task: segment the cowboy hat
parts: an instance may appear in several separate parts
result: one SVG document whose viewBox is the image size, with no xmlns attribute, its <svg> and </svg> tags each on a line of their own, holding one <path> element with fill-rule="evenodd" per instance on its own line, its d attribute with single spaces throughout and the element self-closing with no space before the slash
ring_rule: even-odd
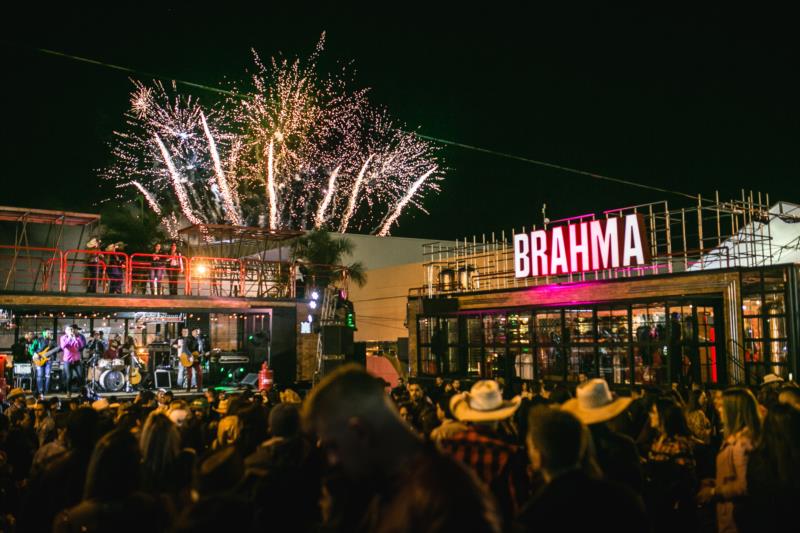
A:
<svg viewBox="0 0 800 533">
<path fill-rule="evenodd" d="M 507 401 L 503 400 L 501 391 L 497 382 L 493 380 L 482 380 L 475 383 L 469 392 L 463 392 L 452 397 L 450 403 L 451 411 L 456 419 L 465 422 L 486 422 L 503 420 L 513 415 L 520 405 L 521 397 L 517 396 Z"/>
<path fill-rule="evenodd" d="M 90 406 L 96 411 L 102 411 L 109 408 L 110 406 L 109 400 L 105 398 L 101 398 L 94 401 Z"/>
<path fill-rule="evenodd" d="M 21 388 L 12 388 L 7 397 L 7 400 L 12 400 L 17 397 L 22 395 L 23 396 L 27 393 Z"/>
<path fill-rule="evenodd" d="M 604 422 L 613 419 L 627 409 L 632 401 L 630 397 L 622 397 L 614 399 L 606 381 L 602 379 L 596 378 L 587 381 L 579 385 L 576 390 L 576 398 L 568 400 L 562 405 L 562 409 L 573 414 L 586 425 Z"/>
<path fill-rule="evenodd" d="M 100 246 L 100 242 L 98 238 L 94 237 L 93 237 L 85 245 L 86 249 L 92 249 L 97 248 Z"/>
<path fill-rule="evenodd" d="M 769 374 L 764 375 L 762 384 L 765 385 L 773 383 L 780 383 L 784 381 L 785 380 L 781 377 L 773 373 L 769 373 Z"/>
</svg>

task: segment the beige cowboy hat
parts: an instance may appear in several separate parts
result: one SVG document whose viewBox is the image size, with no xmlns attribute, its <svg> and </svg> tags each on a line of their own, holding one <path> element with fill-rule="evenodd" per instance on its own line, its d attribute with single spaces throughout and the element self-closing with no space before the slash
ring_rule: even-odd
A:
<svg viewBox="0 0 800 533">
<path fill-rule="evenodd" d="M 12 388 L 7 396 L 7 400 L 12 400 L 17 397 L 19 396 L 23 396 L 27 393 L 21 388 Z"/>
<path fill-rule="evenodd" d="M 597 378 L 586 381 L 576 388 L 576 398 L 568 400 L 562 405 L 562 409 L 573 414 L 586 425 L 604 422 L 614 418 L 626 410 L 633 400 L 627 397 L 614 398 L 605 380 Z"/>
<path fill-rule="evenodd" d="M 521 396 L 517 396 L 510 400 L 504 400 L 498 383 L 493 380 L 482 380 L 475 383 L 469 392 L 460 393 L 451 398 L 450 407 L 454 417 L 458 420 L 466 422 L 479 422 L 498 421 L 511 417 L 520 406 Z"/>
<path fill-rule="evenodd" d="M 765 385 L 773 383 L 779 383 L 784 382 L 783 378 L 773 373 L 769 373 L 769 374 L 764 375 L 762 384 Z"/>
</svg>

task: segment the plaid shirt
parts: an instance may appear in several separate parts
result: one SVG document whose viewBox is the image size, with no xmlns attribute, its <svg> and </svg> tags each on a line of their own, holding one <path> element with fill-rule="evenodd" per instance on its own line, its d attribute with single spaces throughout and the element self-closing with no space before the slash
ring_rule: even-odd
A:
<svg viewBox="0 0 800 533">
<path fill-rule="evenodd" d="M 529 484 L 527 473 L 527 457 L 523 448 L 503 440 L 489 428 L 468 424 L 468 429 L 440 441 L 439 447 L 443 454 L 448 455 L 470 467 L 489 488 L 498 500 L 504 512 L 516 514 L 528 498 Z"/>
</svg>

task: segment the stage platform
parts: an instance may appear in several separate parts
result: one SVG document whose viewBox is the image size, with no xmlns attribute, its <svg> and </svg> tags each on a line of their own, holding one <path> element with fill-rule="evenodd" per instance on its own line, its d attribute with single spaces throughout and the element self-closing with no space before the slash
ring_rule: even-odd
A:
<svg viewBox="0 0 800 533">
<path fill-rule="evenodd" d="M 109 398 L 113 397 L 117 399 L 126 401 L 134 399 L 139 391 L 129 392 L 99 392 L 95 393 L 102 398 Z M 171 391 L 175 399 L 184 399 L 191 400 L 204 394 L 192 389 L 189 393 L 182 389 L 166 389 Z M 218 386 L 211 389 L 230 393 L 241 393 L 248 389 L 244 386 Z M 68 399 L 66 393 L 55 392 L 44 395 L 46 399 L 58 398 L 62 400 Z M 72 397 L 77 398 L 82 396 L 73 392 Z M 159 389 L 150 389 L 152 392 L 157 393 Z M 30 395 L 31 391 L 25 390 L 26 394 Z"/>
</svg>

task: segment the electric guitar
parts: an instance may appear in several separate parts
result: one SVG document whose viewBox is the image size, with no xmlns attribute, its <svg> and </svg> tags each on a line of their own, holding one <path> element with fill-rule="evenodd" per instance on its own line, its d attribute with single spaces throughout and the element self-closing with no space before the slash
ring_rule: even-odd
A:
<svg viewBox="0 0 800 533">
<path fill-rule="evenodd" d="M 129 376 L 129 380 L 131 385 L 137 385 L 141 382 L 142 378 L 139 368 L 135 366 L 131 366 Z"/>
<path fill-rule="evenodd" d="M 50 359 L 52 355 L 63 350 L 59 347 L 54 347 L 56 348 L 43 350 L 37 353 L 32 357 L 32 361 L 36 366 L 41 367 L 45 365 Z"/>
<path fill-rule="evenodd" d="M 198 360 L 200 356 L 204 357 L 209 355 L 210 351 L 205 352 L 202 354 L 198 351 L 192 351 L 191 355 L 184 353 L 179 354 L 180 364 L 184 367 L 191 367 Z"/>
</svg>

